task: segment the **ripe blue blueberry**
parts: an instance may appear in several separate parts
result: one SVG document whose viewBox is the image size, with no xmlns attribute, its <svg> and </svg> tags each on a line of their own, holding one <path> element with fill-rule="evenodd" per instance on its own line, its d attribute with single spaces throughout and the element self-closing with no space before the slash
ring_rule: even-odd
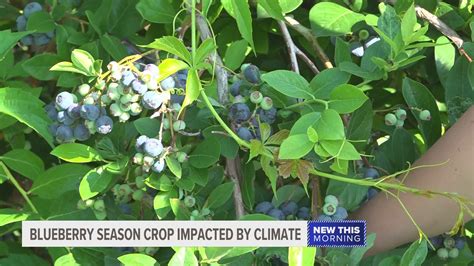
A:
<svg viewBox="0 0 474 266">
<path fill-rule="evenodd" d="M 74 137 L 74 138 L 80 141 L 84 141 L 90 138 L 90 134 L 91 135 L 87 127 L 83 124 L 79 124 L 74 127 L 74 133 L 73 131 Z"/>
<path fill-rule="evenodd" d="M 247 140 L 245 141 L 250 141 L 250 140 L 255 138 L 251 132 L 247 127 L 239 127 L 237 130 L 237 135 L 242 139 Z"/>
<path fill-rule="evenodd" d="M 131 205 L 125 204 L 121 204 L 120 203 L 119 208 L 123 214 L 130 215 L 132 214 L 132 210 L 130 206 Z"/>
<path fill-rule="evenodd" d="M 236 81 L 231 85 L 230 90 L 230 94 L 235 97 L 236 96 L 240 94 L 240 88 L 242 84 L 242 80 L 238 80 Z"/>
<path fill-rule="evenodd" d="M 72 129 L 68 126 L 64 125 L 61 125 L 57 128 L 56 133 L 56 140 L 60 143 L 72 142 L 73 140 L 73 133 Z"/>
<path fill-rule="evenodd" d="M 269 124 L 273 124 L 276 120 L 277 110 L 273 107 L 268 110 L 263 110 L 265 109 L 259 108 L 257 111 L 257 113 L 260 119 L 260 122 Z"/>
<path fill-rule="evenodd" d="M 28 46 L 33 44 L 33 37 L 30 35 L 29 35 L 22 37 L 20 40 L 20 41 L 23 45 Z"/>
<path fill-rule="evenodd" d="M 161 88 L 166 91 L 171 89 L 175 88 L 175 80 L 170 76 L 161 81 L 160 84 Z"/>
<path fill-rule="evenodd" d="M 17 17 L 16 22 L 17 30 L 20 31 L 24 31 L 26 30 L 27 20 L 25 16 L 23 15 L 21 15 Z"/>
<path fill-rule="evenodd" d="M 330 218 L 332 217 L 324 214 L 322 214 L 318 216 L 317 220 L 322 221 L 331 221 L 334 219 Z"/>
<path fill-rule="evenodd" d="M 175 83 L 176 88 L 186 88 L 186 83 L 188 74 L 188 70 L 180 70 L 175 76 Z"/>
<path fill-rule="evenodd" d="M 72 125 L 74 123 L 74 119 L 73 119 L 67 115 L 66 111 L 60 111 L 59 113 L 58 111 L 57 120 L 61 123 L 62 123 L 66 125 Z"/>
<path fill-rule="evenodd" d="M 160 107 L 163 102 L 163 97 L 160 93 L 153 91 L 149 91 L 145 93 L 142 100 L 143 104 L 146 109 L 156 109 Z"/>
<path fill-rule="evenodd" d="M 440 235 L 433 237 L 429 238 L 430 241 L 434 248 L 434 250 L 436 250 L 442 247 L 443 245 L 443 240 L 444 240 L 442 235 Z M 431 245 L 428 246 L 431 248 Z"/>
<path fill-rule="evenodd" d="M 35 2 L 31 2 L 25 6 L 23 11 L 23 15 L 27 18 L 32 14 L 38 12 L 42 10 L 42 6 L 39 3 Z"/>
<path fill-rule="evenodd" d="M 456 236 L 455 239 L 455 248 L 457 248 L 459 250 L 463 250 L 463 249 L 465 245 L 466 241 L 465 237 L 460 236 Z"/>
<path fill-rule="evenodd" d="M 53 103 L 51 103 L 45 106 L 45 110 L 49 118 L 54 121 L 55 120 L 57 119 L 57 113 L 58 113 L 56 109 L 56 108 Z"/>
<path fill-rule="evenodd" d="M 131 84 L 132 84 L 132 90 L 141 95 L 143 95 L 147 92 L 148 88 L 147 84 L 144 83 L 138 79 L 134 79 L 136 80 L 133 80 Z"/>
<path fill-rule="evenodd" d="M 241 123 L 248 120 L 250 118 L 251 114 L 249 107 L 246 104 L 242 103 L 234 103 L 236 104 L 232 104 L 229 110 L 229 119 L 234 122 L 237 123 Z"/>
<path fill-rule="evenodd" d="M 157 139 L 153 138 L 149 138 L 151 139 L 146 140 L 143 146 L 143 149 L 146 154 L 152 157 L 158 157 L 163 151 L 163 146 L 161 142 Z"/>
<path fill-rule="evenodd" d="M 374 168 L 369 168 L 365 169 L 364 173 L 364 177 L 366 178 L 375 179 L 380 177 L 380 175 L 378 171 Z"/>
<path fill-rule="evenodd" d="M 336 208 L 336 212 L 332 215 L 333 220 L 345 220 L 348 216 L 347 210 L 344 208 L 339 206 Z"/>
<path fill-rule="evenodd" d="M 72 119 L 76 119 L 80 118 L 80 112 L 81 106 L 79 104 L 75 104 L 75 103 L 68 107 L 66 112 L 68 116 L 72 118 Z"/>
<path fill-rule="evenodd" d="M 152 169 L 153 172 L 160 173 L 164 170 L 165 166 L 165 164 L 164 160 L 160 159 L 161 160 L 158 160 L 153 164 Z"/>
<path fill-rule="evenodd" d="M 141 135 L 141 136 L 137 138 L 136 142 L 135 147 L 137 151 L 141 152 L 143 151 L 143 147 L 145 143 L 149 138 L 147 136 L 143 135 Z"/>
<path fill-rule="evenodd" d="M 271 210 L 274 208 L 274 207 L 271 202 L 265 201 L 263 201 L 256 205 L 255 210 L 256 213 L 266 214 Z"/>
<path fill-rule="evenodd" d="M 56 104 L 60 109 L 65 110 L 71 105 L 74 103 L 74 97 L 71 93 L 67 92 L 62 92 L 57 95 L 55 100 Z"/>
<path fill-rule="evenodd" d="M 113 128 L 113 123 L 112 119 L 108 116 L 100 116 L 96 121 L 96 129 L 98 133 L 103 134 L 107 134 L 111 132 Z"/>
<path fill-rule="evenodd" d="M 51 38 L 50 38 L 45 34 L 33 34 L 33 41 L 34 45 L 41 46 L 48 44 L 50 42 Z"/>
<path fill-rule="evenodd" d="M 258 67 L 254 65 L 250 64 L 243 70 L 243 73 L 246 80 L 251 83 L 256 84 L 260 83 L 260 72 Z"/>
<path fill-rule="evenodd" d="M 298 206 L 296 202 L 292 201 L 290 201 L 283 203 L 280 207 L 280 208 L 285 215 L 286 216 L 290 215 L 294 215 L 296 214 L 298 210 Z"/>
<path fill-rule="evenodd" d="M 378 194 L 378 190 L 374 188 L 370 187 L 367 192 L 367 200 L 371 200 L 373 198 Z"/>
<path fill-rule="evenodd" d="M 297 217 L 302 220 L 309 220 L 311 219 L 310 210 L 308 207 L 302 207 L 300 208 L 299 208 L 297 213 Z"/>
<path fill-rule="evenodd" d="M 123 85 L 128 86 L 136 79 L 136 77 L 132 71 L 128 70 L 127 70 L 122 73 L 122 81 L 121 81 Z"/>
<path fill-rule="evenodd" d="M 97 120 L 96 119 L 99 117 L 100 113 L 100 109 L 95 105 L 89 104 L 85 104 L 81 106 L 80 112 L 80 116 L 84 119 L 91 121 Z"/>
<path fill-rule="evenodd" d="M 276 208 L 275 208 L 271 210 L 267 213 L 267 214 L 272 217 L 278 220 L 283 220 L 285 219 L 285 215 L 284 214 L 280 209 Z"/>
<path fill-rule="evenodd" d="M 49 126 L 48 124 L 48 129 L 50 133 L 54 136 L 56 136 L 56 133 L 59 126 L 58 124 L 50 124 Z"/>
</svg>

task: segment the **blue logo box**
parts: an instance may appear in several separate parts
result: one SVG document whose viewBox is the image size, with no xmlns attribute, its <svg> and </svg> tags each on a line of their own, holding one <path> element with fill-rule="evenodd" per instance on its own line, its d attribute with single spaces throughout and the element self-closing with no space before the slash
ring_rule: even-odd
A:
<svg viewBox="0 0 474 266">
<path fill-rule="evenodd" d="M 358 247 L 366 245 L 366 221 L 358 220 L 343 220 L 339 221 L 308 221 L 307 227 L 308 241 L 308 246 L 313 247 Z"/>
</svg>

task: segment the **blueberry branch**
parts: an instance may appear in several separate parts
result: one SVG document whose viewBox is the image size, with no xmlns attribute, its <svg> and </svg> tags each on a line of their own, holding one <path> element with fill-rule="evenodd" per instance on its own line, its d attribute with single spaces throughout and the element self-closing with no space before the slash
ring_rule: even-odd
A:
<svg viewBox="0 0 474 266">
<path fill-rule="evenodd" d="M 23 197 L 34 213 L 39 214 L 39 212 L 31 201 L 26 192 L 20 185 L 3 162 L 0 162 L 0 166 L 1 166 L 4 172 L 9 180 L 15 187 L 21 195 Z"/>
<path fill-rule="evenodd" d="M 299 69 L 298 62 L 296 56 L 296 52 L 295 45 L 291 37 L 287 27 L 286 24 L 282 21 L 278 21 L 281 31 L 287 47 L 290 59 L 292 71 L 293 71 L 299 74 Z"/>
</svg>

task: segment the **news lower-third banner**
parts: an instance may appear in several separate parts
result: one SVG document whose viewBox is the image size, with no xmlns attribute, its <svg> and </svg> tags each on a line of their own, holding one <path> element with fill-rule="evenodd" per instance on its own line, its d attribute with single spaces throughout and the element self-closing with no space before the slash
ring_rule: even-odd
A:
<svg viewBox="0 0 474 266">
<path fill-rule="evenodd" d="M 347 220 L 343 221 L 22 221 L 22 247 L 172 247 L 270 247 L 296 247 L 300 246 L 323 247 L 353 247 L 366 245 L 366 221 L 354 220 Z"/>
</svg>

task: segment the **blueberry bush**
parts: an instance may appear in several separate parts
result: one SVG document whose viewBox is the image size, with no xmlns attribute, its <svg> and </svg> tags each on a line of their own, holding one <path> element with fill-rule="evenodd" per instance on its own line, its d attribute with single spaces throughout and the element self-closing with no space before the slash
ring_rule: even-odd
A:
<svg viewBox="0 0 474 266">
<path fill-rule="evenodd" d="M 412 163 L 440 138 L 472 104 L 474 97 L 474 21 L 472 1 L 402 0 L 395 1 L 209 0 L 49 0 L 34 2 L 22 0 L 0 0 L 0 265 L 394 265 L 468 265 L 474 261 L 474 223 L 463 224 L 463 217 L 473 216 L 473 203 L 451 191 L 427 191 L 407 186 L 399 176 L 413 170 Z M 408 212 L 420 235 L 420 240 L 371 257 L 363 257 L 377 236 L 369 234 L 367 247 L 345 248 L 81 248 L 21 248 L 21 220 L 343 220 L 378 193 L 398 199 L 398 193 L 415 193 L 421 197 L 440 195 L 459 203 L 460 214 L 451 231 L 439 236 L 427 236 Z"/>
</svg>

